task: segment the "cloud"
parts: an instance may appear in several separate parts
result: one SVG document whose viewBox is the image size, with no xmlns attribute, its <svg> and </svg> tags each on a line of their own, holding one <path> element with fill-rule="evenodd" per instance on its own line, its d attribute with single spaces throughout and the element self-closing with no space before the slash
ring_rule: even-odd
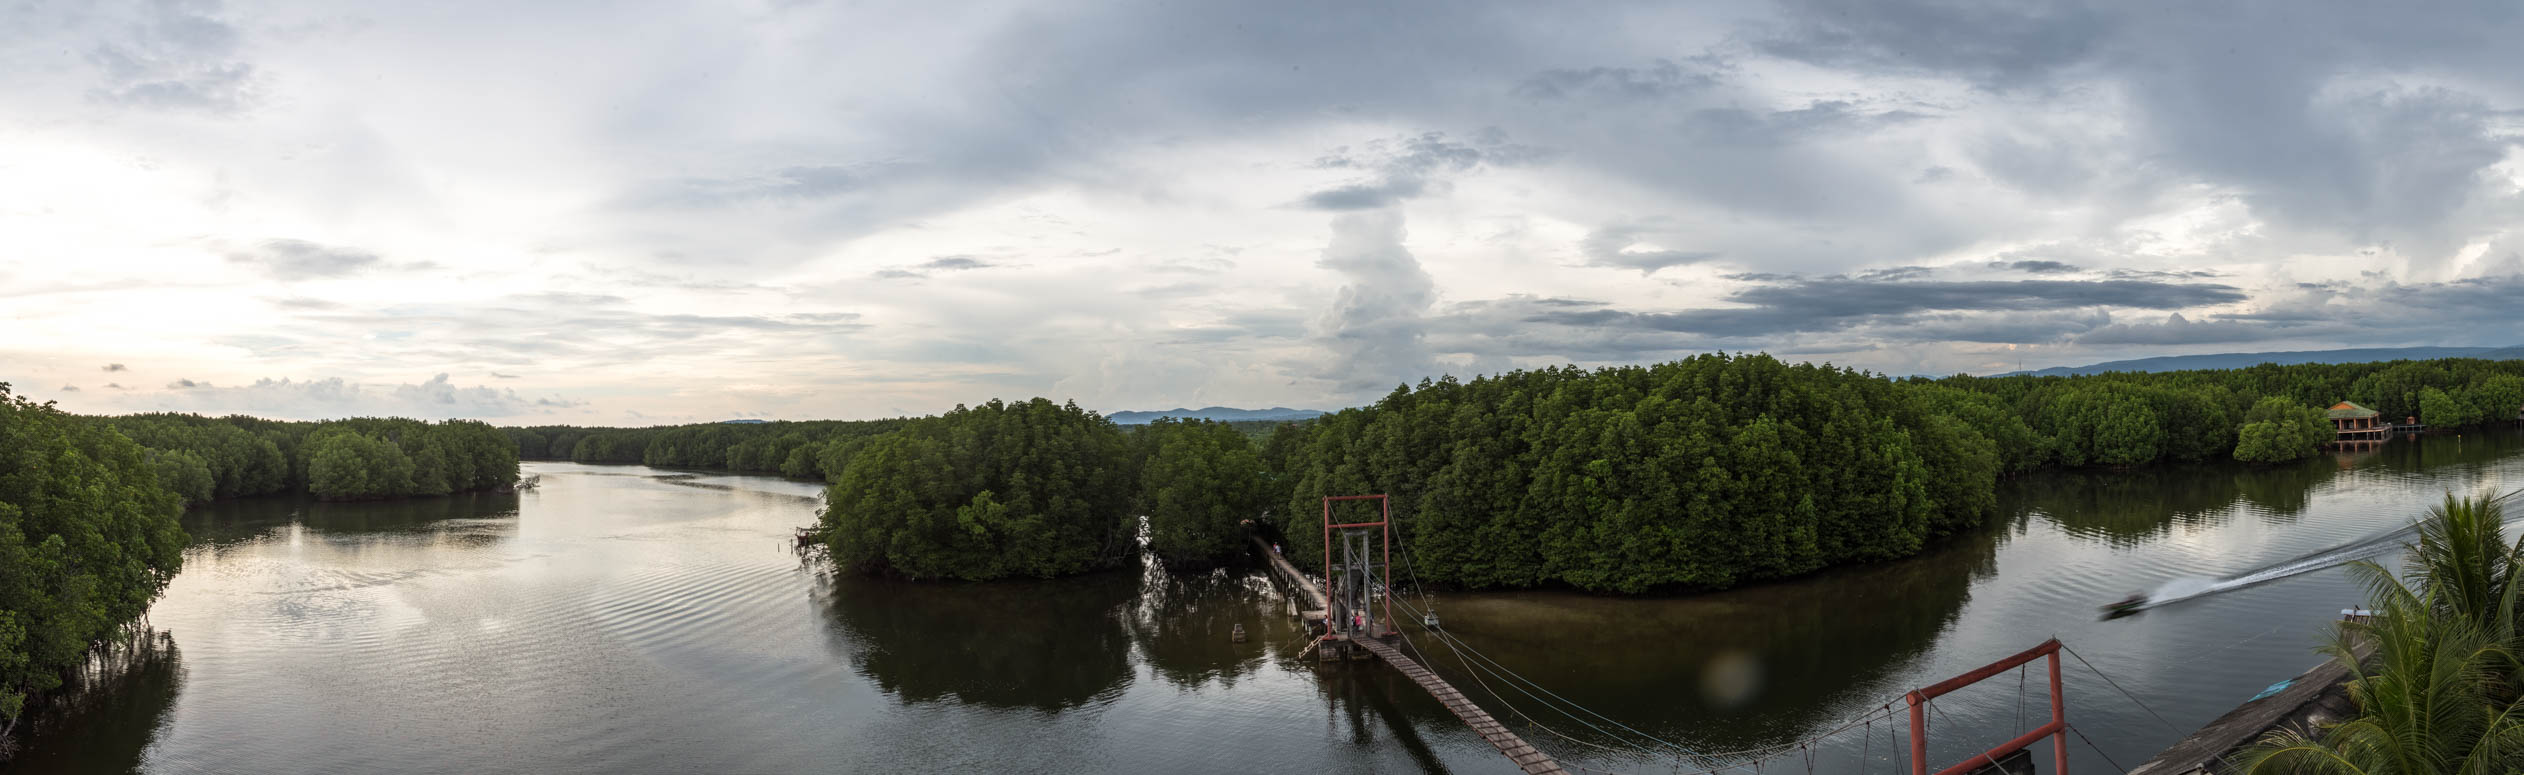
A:
<svg viewBox="0 0 2524 775">
<path fill-rule="evenodd" d="M 120 390 L 124 390 L 128 388 L 117 383 L 108 383 L 104 386 L 109 389 Z"/>
<path fill-rule="evenodd" d="M 1514 296 L 1452 305 L 1425 326 L 1436 335 L 1435 353 L 1520 358 L 1551 356 L 1607 361 L 1631 361 L 1696 350 L 1801 346 L 1833 351 L 1865 350 L 1885 342 L 2056 343 L 2110 324 L 2109 308 L 2174 309 L 2235 303 L 2247 297 L 2229 286 L 2116 280 L 1934 281 L 1907 279 L 1832 278 L 1769 278 L 1723 297 L 1742 306 L 1665 310 L 1629 309 L 1602 301 L 1559 297 Z M 1884 277 L 1915 277 L 1917 267 L 1883 272 Z M 1819 335 L 1858 337 L 1828 342 L 1810 338 Z"/>
<path fill-rule="evenodd" d="M 2109 135 L 2089 137 L 2062 131 L 2029 159 L 2090 164 L 2112 159 L 2141 160 L 2169 185 L 2200 181 L 2237 192 L 2257 216 L 2283 224 L 2292 232 L 2325 233 L 2355 241 L 2390 241 L 2450 251 L 2445 228 L 2488 203 L 2515 200 L 2515 192 L 2491 171 L 2517 147 L 2509 111 L 2480 77 L 2519 65 L 2500 43 L 2517 32 L 2514 15 L 2497 3 L 2460 3 L 2419 13 L 2391 6 L 2335 6 L 2288 14 L 2250 6 L 2225 6 L 2172 18 L 2127 6 L 1969 2 L 1931 5 L 1816 0 L 1787 4 L 1780 24 L 1755 45 L 1763 53 L 1844 71 L 1958 79 L 2010 101 L 2085 110 L 2084 95 L 2114 94 Z M 2098 180 L 2091 169 L 2055 179 L 2054 194 L 2076 197 L 2150 195 L 2150 191 L 2097 191 L 2079 179 Z"/>
<path fill-rule="evenodd" d="M 61 389 L 62 392 L 77 392 L 81 389 L 74 385 L 64 385 Z"/>
<path fill-rule="evenodd" d="M 2257 341 L 2285 336 L 2286 332 L 2268 325 L 2235 321 L 2192 322 L 2179 313 L 2172 313 L 2160 322 L 2152 324 L 2118 324 L 2095 329 L 2079 337 L 2079 343 L 2094 345 L 2177 345 Z"/>
<path fill-rule="evenodd" d="M 176 390 L 190 390 L 200 388 L 207 388 L 211 386 L 206 383 L 200 383 L 190 379 L 179 379 L 165 385 L 167 389 Z"/>
<path fill-rule="evenodd" d="M 1702 263 L 1714 260 L 1721 254 L 1711 251 L 1677 250 L 1651 246 L 1647 241 L 1650 236 L 1675 234 L 1664 222 L 1651 219 L 1647 221 L 1621 222 L 1600 227 L 1586 236 L 1579 246 L 1589 265 L 1615 268 L 1634 269 L 1645 275 L 1673 266 Z"/>
<path fill-rule="evenodd" d="M 443 372 L 419 383 L 383 384 L 352 382 L 338 377 L 303 381 L 265 378 L 244 386 L 224 387 L 196 384 L 181 392 L 166 394 L 160 408 L 218 414 L 242 413 L 287 419 L 317 419 L 359 416 L 400 416 L 427 419 L 487 419 L 535 417 L 584 406 L 586 402 L 554 396 L 528 398 L 508 389 L 454 385 Z"/>
<path fill-rule="evenodd" d="M 121 363 L 110 363 L 102 367 L 102 371 L 109 372 L 118 372 L 127 371 L 127 367 Z"/>
<path fill-rule="evenodd" d="M 518 375 L 500 373 L 500 372 L 490 372 L 489 376 L 496 379 L 514 379 L 518 378 Z"/>
<path fill-rule="evenodd" d="M 255 67 L 239 58 L 241 35 L 220 17 L 218 2 L 160 2 L 143 7 L 138 18 L 116 26 L 119 32 L 98 42 L 86 52 L 86 60 L 96 70 L 99 81 L 89 94 L 100 102 L 135 107 L 229 114 L 244 110 L 255 102 L 261 81 Z"/>
<path fill-rule="evenodd" d="M 1546 150 L 1509 142 L 1504 134 L 1494 129 L 1480 132 L 1469 142 L 1458 142 L 1437 131 L 1368 143 L 1357 149 L 1342 147 L 1316 160 L 1317 168 L 1362 170 L 1376 174 L 1371 180 L 1348 183 L 1312 192 L 1300 200 L 1308 208 L 1337 212 L 1373 209 L 1390 206 L 1428 193 L 1439 175 L 1468 172 L 1483 166 L 1504 167 L 1531 163 L 1551 156 Z"/>
<path fill-rule="evenodd" d="M 912 266 L 881 269 L 871 275 L 877 279 L 915 279 L 926 278 L 938 273 L 975 270 L 1002 266 L 970 255 L 939 256 Z"/>
<path fill-rule="evenodd" d="M 1343 280 L 1329 308 L 1317 321 L 1315 335 L 1329 358 L 1316 375 L 1334 382 L 1340 392 L 1380 389 L 1429 375 L 1434 360 L 1424 342 L 1425 315 L 1436 302 L 1435 282 L 1404 245 L 1404 218 L 1399 211 L 1388 209 L 1338 215 L 1332 219 L 1331 237 L 1316 265 L 1335 273 Z"/>
<path fill-rule="evenodd" d="M 343 277 L 380 266 L 380 258 L 373 253 L 292 239 L 267 240 L 249 249 L 230 252 L 226 257 L 230 263 L 250 266 L 275 279 L 286 281 L 313 278 Z"/>
<path fill-rule="evenodd" d="M 1688 69 L 1673 61 L 1660 60 L 1641 68 L 1600 66 L 1578 69 L 1551 69 L 1533 75 L 1515 88 L 1515 95 L 1534 100 L 1559 100 L 1586 94 L 1603 95 L 1630 100 L 1660 100 L 1707 91 L 1721 83 L 1717 74 L 1701 69 Z"/>
<path fill-rule="evenodd" d="M 1992 262 L 1992 266 L 2036 274 L 2067 273 L 2079 271 L 2079 267 L 2063 262 L 2047 260 L 2018 260 L 2010 262 Z"/>
</svg>

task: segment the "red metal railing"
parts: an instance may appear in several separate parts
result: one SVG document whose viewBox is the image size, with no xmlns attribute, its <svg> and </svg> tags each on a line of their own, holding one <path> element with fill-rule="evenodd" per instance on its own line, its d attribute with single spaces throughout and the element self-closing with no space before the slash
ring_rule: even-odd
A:
<svg viewBox="0 0 2524 775">
<path fill-rule="evenodd" d="M 1926 703 L 1930 700 L 2042 657 L 2048 657 L 2051 718 L 2049 722 L 1969 760 L 1938 771 L 1934 775 L 1959 775 L 2024 749 L 2048 736 L 2052 738 L 2055 775 L 2067 775 L 2066 730 L 2059 651 L 2062 646 L 2055 638 L 2033 648 L 1939 683 L 1907 693 L 1911 724 L 1912 752 L 1912 772 L 1916 775 L 1927 773 L 1926 729 Z"/>
<path fill-rule="evenodd" d="M 1388 635 L 1394 631 L 1391 609 L 1390 553 L 1390 503 L 1387 495 L 1354 495 L 1350 496 L 1328 496 L 1323 499 L 1323 567 L 1328 582 L 1331 576 L 1329 534 L 1335 528 L 1354 528 L 1377 527 L 1383 530 L 1382 540 L 1384 587 L 1388 592 L 1384 602 L 1383 625 Z M 1331 522 L 1332 504 L 1337 501 L 1359 501 L 1378 500 L 1381 510 L 1379 520 L 1374 522 L 1335 524 Z M 1338 628 L 1332 627 L 1327 621 L 1327 630 L 1337 632 Z M 1334 612 L 1327 611 L 1327 617 Z"/>
</svg>

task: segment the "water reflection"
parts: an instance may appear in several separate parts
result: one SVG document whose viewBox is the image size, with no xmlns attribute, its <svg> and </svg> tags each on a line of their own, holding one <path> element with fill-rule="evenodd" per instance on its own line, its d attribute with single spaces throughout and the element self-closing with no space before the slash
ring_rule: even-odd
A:
<svg viewBox="0 0 2524 775">
<path fill-rule="evenodd" d="M 162 727 L 178 693 L 183 669 L 172 634 L 143 628 L 130 645 L 93 660 L 30 718 L 20 756 L 7 762 L 11 773 L 121 773 L 142 771 L 143 753 Z"/>
<path fill-rule="evenodd" d="M 1132 677 L 1130 635 L 1123 625 L 1127 603 L 1139 594 L 1141 583 L 1136 573 L 1114 572 L 1061 580 L 972 583 L 923 583 L 844 577 L 829 581 L 833 633 L 853 667 L 887 693 L 915 703 L 946 700 L 997 707 L 1060 711 L 1093 702 L 1126 686 Z"/>
<path fill-rule="evenodd" d="M 1177 686 L 1194 687 L 1214 680 L 1228 687 L 1265 664 L 1271 651 L 1266 633 L 1278 627 L 1277 605 L 1265 579 L 1255 573 L 1222 571 L 1192 575 L 1169 574 L 1154 561 L 1143 564 L 1141 592 L 1128 605 L 1124 617 L 1147 663 L 1158 677 Z M 1246 642 L 1236 643 L 1232 634 L 1240 625 L 1247 634 Z"/>
<path fill-rule="evenodd" d="M 2177 528 L 2213 528 L 2247 511 L 2272 524 L 2286 524 L 2303 514 L 2321 489 L 2337 485 L 2342 476 L 2441 477 L 2455 471 L 2479 468 L 2514 454 L 2524 443 L 2524 435 L 2496 429 L 2477 429 L 2464 433 L 2442 433 L 2400 438 L 2378 446 L 2324 453 L 2306 460 L 2267 466 L 2226 461 L 2122 470 L 2043 471 L 2006 483 L 2001 489 L 2002 512 L 2019 515 L 2037 513 L 2071 534 L 2105 541 L 2116 546 L 2133 546 L 2161 539 Z"/>
<path fill-rule="evenodd" d="M 1882 687 L 1897 671 L 1936 642 L 1969 600 L 1972 582 L 1993 572 L 1997 547 L 2010 526 L 2003 522 L 1963 536 L 1916 558 L 1872 566 L 1842 569 L 1787 582 L 1677 599 L 1643 600 L 1544 592 L 1440 597 L 1444 627 L 1469 646 L 1578 703 L 1648 732 L 1706 750 L 1740 749 L 1786 742 L 1840 710 L 1843 701 L 1883 694 Z M 1460 683 L 1475 673 L 1464 658 L 1426 635 L 1415 635 L 1416 646 L 1435 667 Z M 1509 706 L 1535 707 L 1535 699 L 1498 685 Z M 1580 728 L 1560 730 L 1599 744 L 1607 741 Z M 1480 688 L 1457 686 L 1479 698 Z"/>
<path fill-rule="evenodd" d="M 520 494 L 483 492 L 404 500 L 365 502 L 326 502 L 307 497 L 263 497 L 208 503 L 187 511 L 181 521 L 197 547 L 212 547 L 264 538 L 278 529 L 296 525 L 327 534 L 370 535 L 450 530 L 476 535 L 494 532 L 476 528 L 503 526 L 445 525 L 446 520 L 514 518 L 520 511 Z"/>
</svg>

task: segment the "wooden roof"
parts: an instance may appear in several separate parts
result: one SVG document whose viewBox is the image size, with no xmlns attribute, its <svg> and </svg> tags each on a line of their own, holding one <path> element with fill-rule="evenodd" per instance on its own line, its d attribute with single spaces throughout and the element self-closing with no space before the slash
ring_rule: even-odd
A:
<svg viewBox="0 0 2524 775">
<path fill-rule="evenodd" d="M 2352 402 L 2343 401 L 2331 406 L 2327 413 L 2327 417 L 2333 419 L 2354 419 L 2372 417 L 2379 415 L 2377 411 Z"/>
</svg>

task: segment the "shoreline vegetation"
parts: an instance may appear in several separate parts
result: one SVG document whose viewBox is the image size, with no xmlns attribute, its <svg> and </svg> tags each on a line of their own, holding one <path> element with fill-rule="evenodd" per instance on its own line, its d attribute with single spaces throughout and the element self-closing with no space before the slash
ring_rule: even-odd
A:
<svg viewBox="0 0 2524 775">
<path fill-rule="evenodd" d="M 2072 376 L 1906 378 L 1723 352 L 1648 366 L 1542 369 L 1401 387 L 1372 405 L 1273 426 L 1171 420 L 1128 429 L 1069 403 L 992 401 L 934 417 L 859 421 L 720 423 L 630 429 L 547 426 L 505 429 L 527 457 L 765 473 L 824 480 L 830 487 L 816 535 L 847 570 L 920 579 L 1048 578 L 1124 564 L 1143 516 L 1152 554 L 1171 567 L 1199 568 L 1235 560 L 1246 519 L 1279 536 L 1302 565 L 1317 557 L 1319 496 L 1387 492 L 1423 579 L 1468 589 L 1558 587 L 1617 594 L 1720 589 L 1832 567 L 1907 557 L 1994 510 L 1996 479 L 2048 468 L 2120 468 L 2229 459 L 2270 465 L 2314 456 L 2333 435 L 2322 408 L 2345 399 L 2444 430 L 2512 419 L 2524 402 L 2524 362 L 2454 359 Z"/>
<path fill-rule="evenodd" d="M 180 525 L 182 496 L 161 484 L 147 450 L 111 427 L 12 395 L 7 383 L 0 383 L 0 762 L 8 759 L 13 732 L 33 702 L 64 686 L 64 679 L 91 659 L 135 638 L 134 624 L 178 572 L 188 538 Z"/>
<path fill-rule="evenodd" d="M 2046 468 L 2117 468 L 2226 458 L 2270 464 L 2312 456 L 2331 435 L 2319 408 L 2344 399 L 2441 429 L 2512 420 L 2524 405 L 2524 361 L 2441 360 L 2052 377 L 1899 378 L 1755 355 L 1713 354 L 1646 366 L 1541 369 L 1400 387 L 1374 404 L 1277 426 L 1166 420 L 1129 430 L 1072 403 L 991 401 L 926 418 L 629 428 L 496 428 L 480 422 L 373 418 L 310 422 L 173 414 L 79 417 L 0 392 L 0 736 L 77 664 L 121 641 L 179 568 L 186 539 L 178 521 L 186 503 L 294 491 L 334 500 L 428 496 L 514 486 L 522 456 L 780 474 L 829 484 L 814 536 L 850 572 L 920 579 L 1048 578 L 1119 567 L 1147 553 L 1172 568 L 1197 568 L 1237 561 L 1247 530 L 1275 534 L 1301 566 L 1317 558 L 1319 496 L 1386 492 L 1420 579 L 1470 590 L 1554 587 L 1615 594 L 1709 590 L 1913 555 L 1993 512 L 1998 478 Z"/>
</svg>

